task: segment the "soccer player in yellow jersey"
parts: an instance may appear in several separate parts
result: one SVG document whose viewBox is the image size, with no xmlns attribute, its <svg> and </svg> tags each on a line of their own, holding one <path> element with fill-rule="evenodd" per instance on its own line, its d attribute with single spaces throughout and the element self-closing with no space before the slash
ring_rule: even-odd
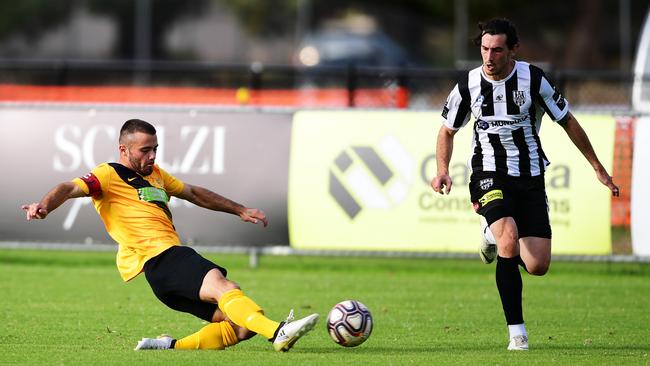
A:
<svg viewBox="0 0 650 366">
<path fill-rule="evenodd" d="M 83 177 L 58 184 L 37 203 L 22 206 L 28 220 L 44 218 L 68 199 L 90 196 L 109 234 L 119 245 L 116 262 L 123 281 L 129 281 L 143 271 L 155 295 L 170 308 L 192 314 L 211 323 L 195 333 L 180 339 L 163 336 L 156 338 L 143 338 L 134 349 L 223 349 L 260 334 L 269 339 L 277 351 L 288 351 L 301 336 L 312 330 L 318 319 L 318 313 L 293 321 L 293 309 L 285 322 L 277 322 L 264 316 L 263 310 L 240 290 L 239 285 L 226 277 L 227 270 L 204 258 L 191 248 L 182 245 L 173 224 L 168 204 L 171 195 L 208 209 L 237 215 L 244 221 L 256 224 L 260 222 L 266 227 L 268 223 L 265 213 L 260 209 L 248 208 L 204 188 L 182 182 L 156 165 L 155 161 L 158 144 L 155 127 L 143 120 L 133 119 L 125 122 L 120 131 L 119 144 L 120 162 L 101 164 Z"/>
</svg>

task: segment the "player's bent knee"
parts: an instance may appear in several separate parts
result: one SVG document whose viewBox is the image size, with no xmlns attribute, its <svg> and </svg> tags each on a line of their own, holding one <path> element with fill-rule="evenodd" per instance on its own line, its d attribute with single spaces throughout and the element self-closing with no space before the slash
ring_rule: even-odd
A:
<svg viewBox="0 0 650 366">
<path fill-rule="evenodd" d="M 219 309 L 217 309 L 213 315 L 211 322 L 215 323 L 227 320 L 227 319 L 224 313 Z"/>
<path fill-rule="evenodd" d="M 532 275 L 538 276 L 542 276 L 546 274 L 548 271 L 550 263 L 539 263 L 529 266 L 527 266 L 527 272 Z"/>
<path fill-rule="evenodd" d="M 235 282 L 227 279 L 224 279 L 221 285 L 221 289 L 225 292 L 232 290 L 238 289 L 239 290 L 241 289 L 239 285 Z"/>
<path fill-rule="evenodd" d="M 227 279 L 215 270 L 208 273 L 205 277 L 199 292 L 199 296 L 202 301 L 213 303 L 218 303 L 220 297 L 226 292 L 240 288 L 238 284 L 232 281 Z"/>
<path fill-rule="evenodd" d="M 248 329 L 238 326 L 231 322 L 231 326 L 232 325 L 238 340 L 241 341 L 247 340 L 255 336 L 257 333 L 254 332 Z"/>
<path fill-rule="evenodd" d="M 509 258 L 517 256 L 519 253 L 519 248 L 516 242 L 512 241 L 503 241 L 501 242 L 497 242 L 497 247 L 498 255 L 505 258 Z"/>
</svg>

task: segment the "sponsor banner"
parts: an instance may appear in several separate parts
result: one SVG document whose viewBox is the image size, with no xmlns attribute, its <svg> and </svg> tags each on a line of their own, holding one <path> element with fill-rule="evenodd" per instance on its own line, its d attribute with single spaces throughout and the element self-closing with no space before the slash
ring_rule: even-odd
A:
<svg viewBox="0 0 650 366">
<path fill-rule="evenodd" d="M 295 248 L 462 252 L 476 252 L 480 237 L 478 219 L 470 202 L 468 187 L 470 172 L 466 163 L 470 155 L 472 128 L 463 128 L 456 134 L 453 157 L 449 166 L 454 188 L 449 196 L 438 195 L 431 189 L 430 182 L 436 171 L 435 143 L 439 127 L 439 113 L 417 112 L 390 112 L 302 111 L 294 116 L 289 182 L 289 228 L 291 245 Z M 543 126 L 542 143 L 552 162 L 546 176 L 554 238 L 553 253 L 603 254 L 611 252 L 609 193 L 596 179 L 592 169 L 561 128 L 546 120 Z M 611 169 L 611 157 L 613 149 L 614 119 L 610 117 L 577 116 L 591 137 L 605 166 Z"/>
<path fill-rule="evenodd" d="M 85 107 L 59 107 L 32 109 L 0 108 L 0 168 L 4 173 L 0 186 L 3 193 L 0 197 L 0 241 L 111 242 L 89 198 L 70 200 L 53 212 L 46 220 L 26 221 L 19 205 L 38 201 L 55 185 L 86 174 L 99 163 L 117 161 L 119 129 L 126 119 L 137 118 L 151 122 L 157 129 L 159 147 L 156 161 L 162 167 L 185 182 L 205 187 L 245 205 L 264 209 L 271 223 L 267 228 L 242 222 L 238 217 L 229 214 L 212 212 L 195 206 L 191 203 L 173 198 L 170 203 L 175 225 L 183 242 L 204 245 L 253 245 L 280 244 L 288 242 L 286 202 L 291 113 L 233 112 L 186 109 L 161 110 L 153 108 L 122 107 L 118 109 Z"/>
<path fill-rule="evenodd" d="M 545 116 L 540 133 L 543 148 L 551 164 L 546 171 L 546 183 L 553 237 L 553 253 L 570 254 L 611 254 L 611 191 L 599 182 L 592 167 L 570 140 L 564 130 Z M 575 114 L 575 116 L 587 134 L 600 161 L 610 174 L 612 173 L 616 124 L 615 117 L 606 115 Z"/>
<path fill-rule="evenodd" d="M 631 192 L 631 224 L 633 253 L 636 255 L 650 256 L 650 190 L 648 190 L 648 184 L 650 181 L 650 171 L 647 166 L 650 158 L 650 117 L 640 117 L 635 124 L 635 132 L 632 183 Z"/>
</svg>

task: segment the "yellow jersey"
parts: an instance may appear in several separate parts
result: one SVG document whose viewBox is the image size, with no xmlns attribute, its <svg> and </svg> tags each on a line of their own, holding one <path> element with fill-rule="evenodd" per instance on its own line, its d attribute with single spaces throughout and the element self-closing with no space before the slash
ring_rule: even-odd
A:
<svg viewBox="0 0 650 366">
<path fill-rule="evenodd" d="M 123 280 L 128 281 L 137 276 L 142 270 L 145 262 L 172 246 L 180 245 L 180 240 L 174 226 L 168 204 L 170 196 L 179 194 L 184 189 L 184 183 L 156 165 L 151 175 L 143 176 L 118 163 L 103 163 L 94 168 L 88 175 L 71 180 L 92 198 L 95 208 L 102 220 L 108 233 L 119 245 L 116 261 L 118 269 Z"/>
</svg>

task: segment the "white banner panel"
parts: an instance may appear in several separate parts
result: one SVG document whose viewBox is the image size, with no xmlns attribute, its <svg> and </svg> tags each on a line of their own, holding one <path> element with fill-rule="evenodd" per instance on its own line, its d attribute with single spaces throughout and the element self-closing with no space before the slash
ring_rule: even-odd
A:
<svg viewBox="0 0 650 366">
<path fill-rule="evenodd" d="M 284 244 L 288 242 L 286 203 L 291 113 L 242 112 L 183 108 L 176 109 L 130 106 L 111 108 L 98 105 L 68 106 L 59 105 L 40 108 L 24 107 L 0 107 L 0 168 L 5 174 L 0 183 L 0 241 L 85 242 L 112 243 L 89 198 L 70 200 L 53 212 L 46 220 L 26 221 L 20 204 L 38 201 L 55 185 L 86 174 L 99 163 L 116 161 L 118 157 L 118 137 L 120 128 L 127 119 L 138 118 L 150 121 L 157 129 L 159 146 L 156 161 L 161 167 L 185 182 L 205 187 L 245 205 L 261 208 L 266 212 L 271 224 L 267 228 L 245 224 L 236 216 L 208 211 L 187 202 L 173 198 L 170 203 L 175 225 L 184 243 L 200 245 L 253 245 Z"/>
<path fill-rule="evenodd" d="M 289 183 L 289 234 L 292 247 L 303 249 L 376 250 L 454 252 L 475 252 L 480 239 L 478 217 L 473 211 L 467 186 L 470 174 L 466 162 L 471 153 L 472 126 L 462 128 L 456 136 L 450 170 L 454 186 L 449 197 L 434 193 L 429 184 L 436 169 L 435 145 L 441 114 L 433 112 L 326 111 L 301 111 L 294 116 Z M 552 163 L 545 174 L 553 234 L 553 254 L 611 254 L 610 191 L 599 183 L 591 167 L 560 126 L 546 118 L 541 134 L 544 149 Z M 588 134 L 603 164 L 611 172 L 614 139 L 615 121 L 613 117 L 600 115 L 577 115 L 578 119 Z"/>
</svg>

